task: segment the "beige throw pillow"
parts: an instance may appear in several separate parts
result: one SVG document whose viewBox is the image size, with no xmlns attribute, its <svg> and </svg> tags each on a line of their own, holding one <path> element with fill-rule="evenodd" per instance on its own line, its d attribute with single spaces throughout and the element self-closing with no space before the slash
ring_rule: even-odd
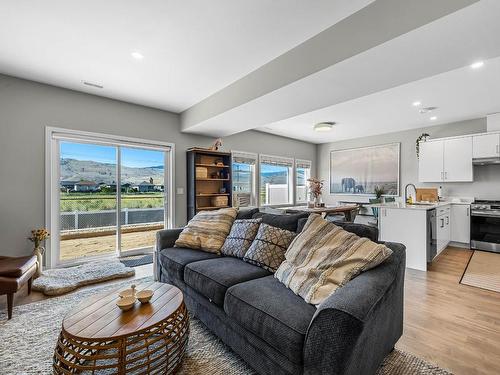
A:
<svg viewBox="0 0 500 375">
<path fill-rule="evenodd" d="M 360 273 L 375 267 L 384 261 L 392 254 L 391 250 L 384 245 L 375 243 L 366 238 L 361 238 L 352 233 L 346 231 L 315 214 L 310 216 L 302 231 L 292 242 L 285 255 L 285 260 L 274 274 L 276 278 L 295 293 L 302 297 L 308 303 L 318 305 L 338 288 L 342 286 Z"/>
<path fill-rule="evenodd" d="M 201 211 L 192 218 L 184 229 L 175 243 L 175 247 L 184 247 L 202 250 L 208 252 L 219 254 L 226 238 L 230 231 L 237 214 L 237 209 L 233 208 L 226 208 L 213 211 Z"/>
</svg>

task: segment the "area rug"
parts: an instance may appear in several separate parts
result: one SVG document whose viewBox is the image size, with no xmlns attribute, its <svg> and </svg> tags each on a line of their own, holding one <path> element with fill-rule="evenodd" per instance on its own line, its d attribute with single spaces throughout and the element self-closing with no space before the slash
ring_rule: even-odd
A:
<svg viewBox="0 0 500 375">
<path fill-rule="evenodd" d="M 54 296 L 63 294 L 74 290 L 82 286 L 119 278 L 129 277 L 135 275 L 135 270 L 126 266 L 117 260 L 108 260 L 104 261 L 98 261 L 85 263 L 74 267 L 51 269 L 43 271 L 43 275 L 35 279 L 32 286 L 33 290 L 39 291 L 49 296 Z"/>
<path fill-rule="evenodd" d="M 462 284 L 472 286 L 497 292 L 500 292 L 500 254 L 476 250 L 471 257 L 460 282 Z"/>
<path fill-rule="evenodd" d="M 120 257 L 119 261 L 128 267 L 135 267 L 139 266 L 153 263 L 153 254 L 146 254 L 144 255 L 132 256 L 121 258 Z"/>
<path fill-rule="evenodd" d="M 53 351 L 64 315 L 83 299 L 94 294 L 124 287 L 127 283 L 123 282 L 82 290 L 63 296 L 14 307 L 13 319 L 7 321 L 4 312 L 0 312 L 0 375 L 51 374 L 52 370 L 52 359 Z M 189 345 L 179 375 L 254 375 L 255 373 L 243 360 L 214 335 L 195 317 L 191 317 Z M 450 373 L 412 355 L 395 349 L 386 359 L 376 375 L 450 375 Z M 143 282 L 152 281 L 150 277 L 135 280 L 138 284 Z"/>
</svg>

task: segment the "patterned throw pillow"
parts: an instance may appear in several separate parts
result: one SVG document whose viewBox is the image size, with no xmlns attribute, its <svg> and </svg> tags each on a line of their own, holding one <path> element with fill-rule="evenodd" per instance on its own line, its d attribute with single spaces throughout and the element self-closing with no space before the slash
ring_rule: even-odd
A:
<svg viewBox="0 0 500 375">
<path fill-rule="evenodd" d="M 238 220 L 237 218 L 234 222 L 230 232 L 223 245 L 221 253 L 228 256 L 232 256 L 240 258 L 242 259 L 254 240 L 261 222 L 261 219 L 246 219 Z"/>
<path fill-rule="evenodd" d="M 249 263 L 259 266 L 272 272 L 276 271 L 285 258 L 285 253 L 288 247 L 293 240 L 296 234 L 293 232 L 283 229 L 278 228 L 262 223 L 259 228 L 255 239 L 246 253 L 243 260 Z"/>
<path fill-rule="evenodd" d="M 300 296 L 308 303 L 318 305 L 337 289 L 361 273 L 377 266 L 391 256 L 392 251 L 384 245 L 375 243 L 366 238 L 361 238 L 354 234 L 346 231 L 315 214 L 311 214 L 301 233 L 295 239 L 286 252 L 286 259 L 280 266 L 275 275 L 277 279 L 296 294 Z"/>
<path fill-rule="evenodd" d="M 192 218 L 183 230 L 175 243 L 175 247 L 184 247 L 202 250 L 208 252 L 219 254 L 221 249 L 235 219 L 238 211 L 234 208 L 226 208 L 213 211 L 201 211 Z"/>
</svg>

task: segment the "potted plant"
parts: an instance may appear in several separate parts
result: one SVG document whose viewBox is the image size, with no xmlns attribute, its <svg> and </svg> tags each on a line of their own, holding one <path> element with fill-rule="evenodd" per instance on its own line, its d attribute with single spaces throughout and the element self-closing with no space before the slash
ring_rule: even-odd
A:
<svg viewBox="0 0 500 375">
<path fill-rule="evenodd" d="M 322 188 L 323 188 L 324 181 L 316 178 L 310 178 L 307 180 L 309 183 L 309 191 L 311 198 L 312 199 L 314 203 L 314 207 L 320 207 L 321 205 Z"/>
<path fill-rule="evenodd" d="M 430 136 L 430 135 L 426 133 L 423 133 L 417 138 L 416 143 L 416 151 L 417 159 L 419 159 L 420 147 L 420 143 L 422 142 L 426 142 Z"/>
<path fill-rule="evenodd" d="M 381 203 L 383 200 L 383 196 L 386 192 L 383 186 L 377 186 L 379 185 L 375 186 L 374 191 L 377 201 Z"/>
<path fill-rule="evenodd" d="M 45 252 L 45 248 L 41 245 L 50 235 L 48 231 L 44 228 L 38 228 L 40 229 L 35 229 L 31 231 L 31 236 L 27 238 L 34 243 L 34 255 L 36 255 L 38 264 L 37 269 L 35 276 L 38 277 L 41 275 L 42 271 L 43 259 L 43 255 Z"/>
</svg>

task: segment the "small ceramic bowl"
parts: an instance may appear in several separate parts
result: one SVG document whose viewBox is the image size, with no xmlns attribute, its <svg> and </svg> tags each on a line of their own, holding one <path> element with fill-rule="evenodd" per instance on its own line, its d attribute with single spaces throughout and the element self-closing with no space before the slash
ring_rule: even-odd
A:
<svg viewBox="0 0 500 375">
<path fill-rule="evenodd" d="M 148 303 L 152 297 L 154 293 L 153 290 L 140 290 L 136 295 L 137 299 L 142 303 Z"/>
<path fill-rule="evenodd" d="M 136 298 L 134 297 L 123 297 L 116 302 L 116 304 L 122 311 L 126 311 L 132 308 L 134 305 L 136 301 Z"/>
<path fill-rule="evenodd" d="M 122 298 L 129 297 L 133 297 L 135 293 L 135 289 L 130 288 L 128 289 L 127 289 L 120 291 L 118 295 Z"/>
</svg>

